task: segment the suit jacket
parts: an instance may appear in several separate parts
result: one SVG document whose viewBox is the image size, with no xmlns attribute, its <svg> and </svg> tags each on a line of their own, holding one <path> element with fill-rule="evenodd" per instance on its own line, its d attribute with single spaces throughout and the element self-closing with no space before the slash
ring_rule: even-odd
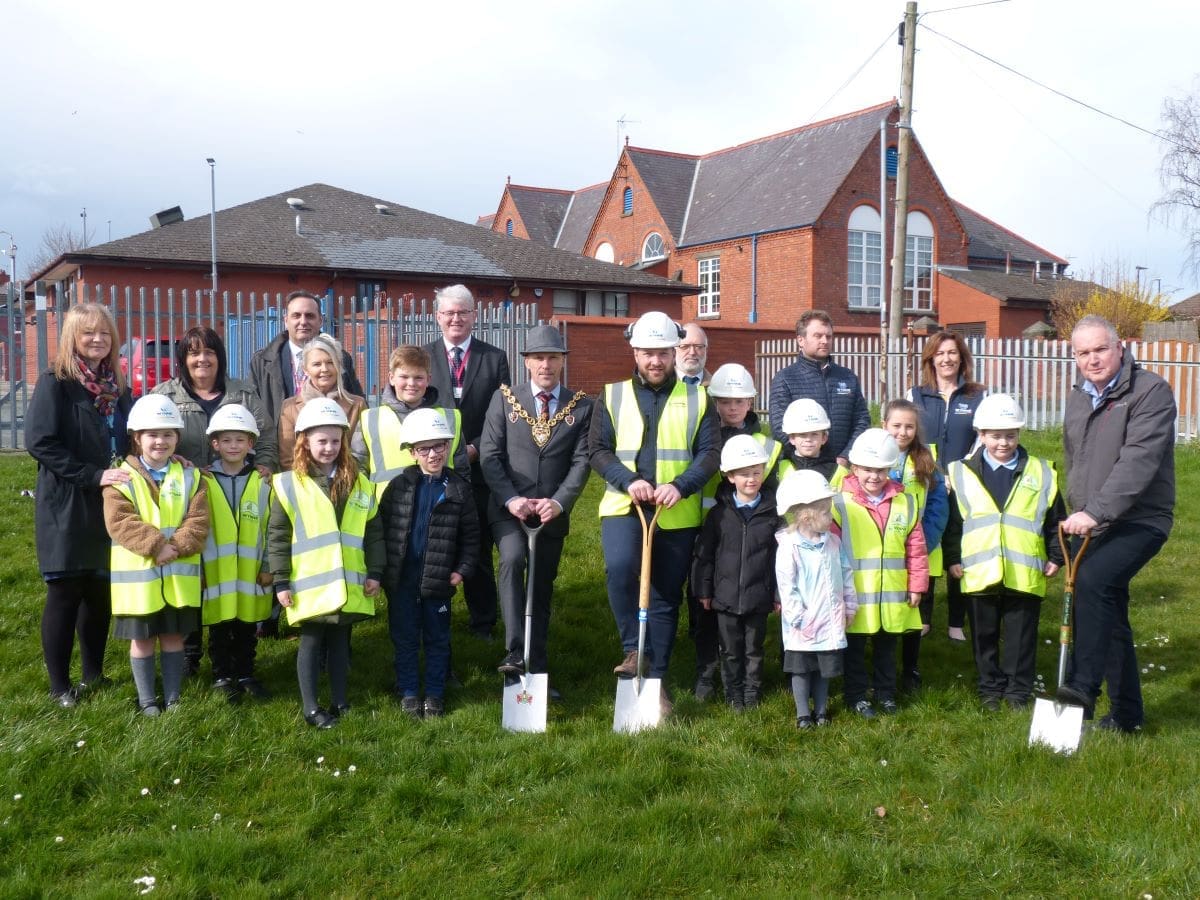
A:
<svg viewBox="0 0 1200 900">
<path fill-rule="evenodd" d="M 250 378 L 268 421 L 278 423 L 284 401 L 295 395 L 291 364 L 283 366 L 283 355 L 290 336 L 282 330 L 270 343 L 253 354 L 250 365 Z M 346 393 L 359 396 L 366 396 L 356 374 L 353 360 L 349 354 L 343 350 L 343 387 Z"/>
<path fill-rule="evenodd" d="M 439 399 L 444 405 L 457 407 L 461 411 L 464 441 L 479 448 L 479 440 L 489 406 L 500 385 L 512 383 L 506 354 L 499 348 L 473 337 L 470 343 L 463 380 L 463 394 L 461 399 L 455 399 L 444 340 L 440 337 L 424 347 L 431 357 L 430 383 L 437 389 Z"/>
<path fill-rule="evenodd" d="M 585 486 L 589 473 L 588 433 L 593 402 L 584 396 L 575 405 L 570 415 L 571 423 L 564 418 L 553 429 L 546 445 L 539 449 L 534 442 L 530 425 L 521 418 L 514 423 L 508 418 L 512 408 L 504 396 L 497 390 L 488 409 L 479 446 L 483 476 L 491 492 L 488 509 L 489 522 L 503 521 L 512 517 L 503 504 L 513 497 L 546 497 L 555 500 L 564 512 L 545 526 L 547 535 L 564 536 L 569 532 L 569 514 Z M 531 385 L 526 382 L 512 389 L 513 395 L 530 416 L 536 417 L 537 409 Z M 563 384 L 559 391 L 560 411 L 569 402 L 574 393 Z"/>
</svg>

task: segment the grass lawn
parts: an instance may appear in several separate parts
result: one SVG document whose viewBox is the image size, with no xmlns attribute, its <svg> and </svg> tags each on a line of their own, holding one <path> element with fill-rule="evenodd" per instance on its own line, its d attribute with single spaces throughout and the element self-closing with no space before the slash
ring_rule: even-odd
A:
<svg viewBox="0 0 1200 900">
<path fill-rule="evenodd" d="M 465 896 L 858 895 L 1186 897 L 1200 895 L 1200 784 L 1197 651 L 1200 646 L 1197 545 L 1200 450 L 1178 451 L 1180 509 L 1172 540 L 1134 585 L 1133 619 L 1143 668 L 1149 725 L 1140 737 L 1090 733 L 1074 759 L 1026 748 L 1030 713 L 985 714 L 976 702 L 969 648 L 947 642 L 941 602 L 921 662 L 926 686 L 893 718 L 864 723 L 836 709 L 830 729 L 797 733 L 791 696 L 781 690 L 776 629 L 768 645 L 770 687 L 763 708 L 742 716 L 686 696 L 693 664 L 690 642 L 682 635 L 673 664 L 677 716 L 652 734 L 613 736 L 611 722 L 619 644 L 604 593 L 594 480 L 578 509 L 560 576 L 551 646 L 552 680 L 564 693 L 545 735 L 510 735 L 500 729 L 500 647 L 467 636 L 460 600 L 454 625 L 455 668 L 466 684 L 448 697 L 449 715 L 438 722 L 410 723 L 390 699 L 390 646 L 383 617 L 355 628 L 350 715 L 332 731 L 311 730 L 300 720 L 292 641 L 262 643 L 259 672 L 276 697 L 264 705 L 231 707 L 207 689 L 207 672 L 186 686 L 180 709 L 153 721 L 136 714 L 125 643 L 110 642 L 108 671 L 116 683 L 71 711 L 50 706 L 38 639 L 43 590 L 37 571 L 32 531 L 34 466 L 26 455 L 0 456 L 0 526 L 7 551 L 0 560 L 0 896 L 135 896 L 135 878 L 154 876 L 157 896 Z M 1060 577 L 1042 611 L 1039 673 L 1054 685 Z M 1033 451 L 1059 458 L 1056 435 L 1033 436 Z"/>
</svg>

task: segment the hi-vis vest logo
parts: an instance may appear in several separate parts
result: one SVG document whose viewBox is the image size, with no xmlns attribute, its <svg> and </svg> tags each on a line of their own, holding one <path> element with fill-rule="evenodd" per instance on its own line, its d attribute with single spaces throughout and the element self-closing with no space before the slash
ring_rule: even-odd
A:
<svg viewBox="0 0 1200 900">
<path fill-rule="evenodd" d="M 851 391 L 850 387 L 844 382 L 838 382 L 836 392 L 839 395 L 849 395 Z"/>
<path fill-rule="evenodd" d="M 955 404 L 953 411 L 953 415 L 973 415 L 974 412 L 969 404 L 963 401 L 960 401 Z"/>
<path fill-rule="evenodd" d="M 348 499 L 349 503 L 360 509 L 369 509 L 371 500 L 370 495 L 362 491 L 353 491 Z"/>
<path fill-rule="evenodd" d="M 888 528 L 893 531 L 905 533 L 908 531 L 908 518 L 905 512 L 896 511 L 889 517 Z"/>
<path fill-rule="evenodd" d="M 1021 482 L 1022 487 L 1035 491 L 1039 489 L 1039 480 L 1032 475 L 1027 473 L 1028 474 L 1023 475 Z"/>
<path fill-rule="evenodd" d="M 240 512 L 242 517 L 250 519 L 258 519 L 260 515 L 259 505 L 255 499 L 244 498 L 240 508 Z"/>
<path fill-rule="evenodd" d="M 173 480 L 171 481 L 164 481 L 160 486 L 160 495 L 175 497 L 182 497 L 183 493 L 183 483 L 179 480 Z"/>
</svg>

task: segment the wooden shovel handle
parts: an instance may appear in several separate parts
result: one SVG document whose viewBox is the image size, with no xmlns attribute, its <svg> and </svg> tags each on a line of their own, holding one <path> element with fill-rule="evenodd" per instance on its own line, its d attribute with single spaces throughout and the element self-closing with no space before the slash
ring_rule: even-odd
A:
<svg viewBox="0 0 1200 900">
<path fill-rule="evenodd" d="M 1091 535 L 1085 534 L 1077 553 L 1072 557 L 1069 551 L 1069 542 L 1066 534 L 1061 524 L 1058 527 L 1058 536 L 1064 559 L 1063 565 L 1066 591 L 1073 592 L 1074 584 L 1077 568 L 1087 549 Z"/>
<path fill-rule="evenodd" d="M 647 522 L 645 514 L 640 504 L 633 503 L 642 527 L 642 542 L 641 565 L 639 581 L 639 610 L 649 610 L 649 601 L 651 570 L 651 552 L 653 535 L 660 515 L 663 509 L 662 505 L 657 505 L 652 518 Z"/>
</svg>

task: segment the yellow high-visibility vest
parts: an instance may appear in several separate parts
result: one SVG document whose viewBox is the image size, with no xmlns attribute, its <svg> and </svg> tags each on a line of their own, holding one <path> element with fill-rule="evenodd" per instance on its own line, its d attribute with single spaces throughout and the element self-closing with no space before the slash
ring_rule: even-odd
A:
<svg viewBox="0 0 1200 900">
<path fill-rule="evenodd" d="M 1020 478 L 1014 483 L 1003 510 L 999 509 L 986 487 L 977 475 L 961 461 L 951 462 L 947 473 L 963 522 L 961 563 L 963 567 L 962 590 L 967 593 L 975 593 L 1000 583 L 1009 589 L 1044 597 L 1047 584 L 1043 569 L 1047 559 L 1043 530 L 1046 513 L 1057 497 L 1058 489 L 1056 475 L 1050 462 L 1029 455 Z"/>
<path fill-rule="evenodd" d="M 924 515 L 927 501 L 927 489 L 917 480 L 911 455 L 906 455 L 901 481 L 905 491 L 916 499 L 918 506 L 918 515 L 922 520 Z M 928 553 L 929 566 L 929 574 L 930 578 L 942 576 L 944 573 L 942 545 L 939 543 L 938 547 Z"/>
<path fill-rule="evenodd" d="M 417 463 L 410 450 L 401 447 L 401 422 L 397 414 L 388 406 L 382 404 L 376 408 L 364 410 L 360 416 L 362 432 L 367 451 L 365 470 L 370 480 L 375 486 L 377 500 L 381 497 L 387 485 L 404 469 Z M 453 459 L 461 443 L 462 430 L 460 409 L 437 408 L 451 426 L 454 434 L 447 460 L 447 467 L 452 468 Z"/>
<path fill-rule="evenodd" d="M 771 436 L 769 426 L 764 426 L 760 431 L 751 435 L 767 452 L 769 456 L 768 460 L 764 465 L 764 481 L 771 473 L 777 464 L 784 465 L 778 462 L 783 445 Z M 719 470 L 706 484 L 702 491 L 702 512 L 704 516 L 716 505 L 715 495 L 719 486 L 725 479 L 725 474 Z"/>
<path fill-rule="evenodd" d="M 216 476 L 206 474 L 211 521 L 209 537 L 201 554 L 205 578 L 202 611 L 202 624 L 211 625 L 233 620 L 256 622 L 265 620 L 271 613 L 271 592 L 256 581 L 263 564 L 270 505 L 270 483 L 253 470 L 248 477 L 236 511 L 232 509 Z"/>
<path fill-rule="evenodd" d="M 201 562 L 199 553 L 179 558 L 165 565 L 158 565 L 153 558 L 136 554 L 114 541 L 110 553 L 110 571 L 112 612 L 116 615 L 140 616 L 149 615 L 169 605 L 177 608 L 201 606 Z M 182 523 L 189 505 L 199 488 L 199 470 L 172 461 L 160 486 L 156 503 L 149 483 L 139 471 L 125 460 L 120 466 L 132 475 L 129 483 L 112 485 L 132 503 L 140 518 L 170 538 Z"/>
<path fill-rule="evenodd" d="M 658 486 L 667 484 L 687 470 L 692 461 L 692 446 L 707 406 L 707 393 L 701 386 L 685 384 L 679 379 L 668 397 L 658 423 L 657 434 L 655 482 Z M 636 459 L 644 437 L 644 423 L 637 401 L 635 383 L 631 380 L 606 385 L 604 389 L 605 405 L 614 427 L 616 457 L 632 472 L 636 472 Z M 682 499 L 672 507 L 661 512 L 658 525 L 660 530 L 673 530 L 700 526 L 702 515 L 701 495 L 697 493 Z M 607 484 L 599 505 L 599 515 L 603 517 L 629 514 L 632 500 L 627 493 Z"/>
<path fill-rule="evenodd" d="M 855 618 L 846 629 L 848 633 L 871 634 L 879 632 L 899 633 L 921 629 L 920 609 L 908 606 L 908 573 L 906 567 L 906 541 L 913 527 L 921 527 L 915 500 L 908 494 L 902 493 L 892 496 L 887 520 L 882 533 L 869 512 L 843 492 L 833 497 L 833 517 L 841 528 L 841 541 L 853 568 L 855 588 L 858 595 L 858 608 Z"/>
<path fill-rule="evenodd" d="M 340 524 L 332 501 L 310 477 L 293 471 L 276 474 L 273 478 L 275 495 L 291 522 L 293 530 L 290 583 L 293 603 L 286 611 L 289 624 L 341 611 L 369 616 L 374 614 L 374 601 L 363 593 L 367 573 L 363 543 L 367 522 L 376 515 L 378 507 L 374 487 L 360 471 L 347 500 Z"/>
</svg>

